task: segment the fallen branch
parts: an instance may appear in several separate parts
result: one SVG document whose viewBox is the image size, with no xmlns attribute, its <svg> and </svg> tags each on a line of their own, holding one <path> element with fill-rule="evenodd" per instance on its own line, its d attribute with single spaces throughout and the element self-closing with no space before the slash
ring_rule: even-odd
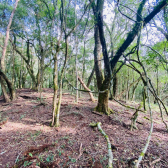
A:
<svg viewBox="0 0 168 168">
<path fill-rule="evenodd" d="M 103 130 L 101 127 L 101 122 L 97 122 L 99 123 L 90 123 L 91 128 L 92 127 L 96 127 L 97 126 L 99 131 L 102 133 L 105 138 L 107 142 L 108 150 L 109 159 L 108 164 L 108 168 L 112 168 L 113 167 L 112 164 L 113 160 L 113 156 L 111 148 L 111 143 L 107 135 Z"/>
<path fill-rule="evenodd" d="M 161 161 L 161 159 L 159 158 L 157 159 L 156 159 L 150 163 L 150 165 L 151 167 L 155 165 L 157 162 Z"/>
<path fill-rule="evenodd" d="M 113 98 L 116 102 L 125 107 L 128 108 L 140 111 L 141 112 L 145 113 L 147 112 L 140 109 L 137 109 L 131 106 L 126 105 L 122 103 L 114 98 Z"/>
<path fill-rule="evenodd" d="M 151 119 L 146 116 L 142 117 L 147 120 L 151 121 Z M 158 124 L 162 124 L 161 123 L 155 120 L 152 121 Z"/>
<path fill-rule="evenodd" d="M 78 79 L 80 83 L 81 83 L 84 88 L 85 89 L 90 92 L 88 92 L 90 97 L 90 98 L 93 103 L 95 100 L 92 93 L 89 91 L 91 91 L 85 84 L 82 80 L 82 78 L 81 80 L 79 76 Z"/>
<path fill-rule="evenodd" d="M 77 160 L 81 157 L 83 153 L 82 148 L 82 142 L 80 145 L 79 151 L 79 155 L 76 160 Z"/>
</svg>

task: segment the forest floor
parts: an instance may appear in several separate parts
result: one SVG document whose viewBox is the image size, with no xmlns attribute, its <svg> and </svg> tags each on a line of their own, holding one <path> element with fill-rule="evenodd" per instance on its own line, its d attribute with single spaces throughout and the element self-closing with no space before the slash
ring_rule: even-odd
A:
<svg viewBox="0 0 168 168">
<path fill-rule="evenodd" d="M 133 161 L 135 161 L 140 154 L 146 142 L 150 127 L 150 121 L 144 118 L 146 117 L 150 118 L 149 113 L 139 113 L 138 122 L 137 124 L 138 130 L 130 131 L 131 118 L 135 110 L 131 110 L 120 105 L 117 102 L 109 101 L 109 107 L 114 110 L 115 113 L 109 116 L 92 113 L 93 108 L 96 106 L 97 102 L 91 102 L 88 95 L 85 93 L 79 98 L 79 102 L 75 104 L 75 97 L 67 92 L 63 95 L 61 107 L 60 122 L 60 128 L 50 127 L 52 115 L 52 107 L 53 89 L 46 89 L 42 92 L 43 102 L 41 105 L 39 99 L 40 94 L 29 89 L 24 89 L 20 90 L 17 90 L 17 99 L 14 101 L 9 103 L 5 103 L 0 99 L 0 112 L 6 114 L 8 118 L 7 122 L 0 126 L 0 168 L 14 167 L 28 167 L 26 168 L 40 167 L 81 168 L 87 168 L 91 167 L 98 168 L 106 168 L 108 164 L 108 160 L 107 143 L 103 135 L 99 132 L 97 128 L 92 128 L 88 125 L 92 122 L 102 122 L 102 129 L 105 131 L 114 147 L 113 151 L 114 159 L 114 168 L 127 167 L 129 168 L 133 166 Z M 168 168 L 168 135 L 165 126 L 162 122 L 160 115 L 156 107 L 153 108 L 154 118 L 154 128 L 149 147 L 140 167 L 145 167 Z M 136 107 L 138 107 L 137 103 L 130 102 L 129 105 Z M 168 117 L 166 121 L 168 125 Z"/>
</svg>

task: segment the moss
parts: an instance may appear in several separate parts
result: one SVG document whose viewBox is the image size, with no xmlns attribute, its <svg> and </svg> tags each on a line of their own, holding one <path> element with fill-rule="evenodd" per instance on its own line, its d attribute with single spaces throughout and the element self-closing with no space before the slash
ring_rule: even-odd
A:
<svg viewBox="0 0 168 168">
<path fill-rule="evenodd" d="M 110 114 L 114 114 L 115 113 L 114 110 L 113 110 L 110 108 L 108 108 L 108 110 Z"/>
<path fill-rule="evenodd" d="M 97 127 L 97 123 L 90 123 L 89 126 L 93 127 Z"/>
<path fill-rule="evenodd" d="M 112 109 L 108 107 L 108 112 L 106 109 L 105 112 L 103 112 L 101 107 L 99 106 L 100 107 L 96 106 L 93 110 L 94 111 L 96 111 L 100 113 L 100 114 L 104 114 L 108 115 L 116 113 L 112 110 Z"/>
<path fill-rule="evenodd" d="M 144 153 L 143 152 L 139 155 L 143 157 L 144 157 Z"/>
</svg>

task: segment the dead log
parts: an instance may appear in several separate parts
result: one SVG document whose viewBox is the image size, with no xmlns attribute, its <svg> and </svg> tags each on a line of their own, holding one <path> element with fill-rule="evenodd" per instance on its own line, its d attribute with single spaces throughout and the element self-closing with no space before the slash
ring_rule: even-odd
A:
<svg viewBox="0 0 168 168">
<path fill-rule="evenodd" d="M 91 94 L 91 90 L 85 85 L 86 84 L 82 81 L 83 80 L 78 77 L 79 82 L 81 83 L 84 88 L 85 89 L 90 92 L 88 92 L 90 97 L 90 98 L 93 103 L 95 100 L 92 93 Z"/>
</svg>

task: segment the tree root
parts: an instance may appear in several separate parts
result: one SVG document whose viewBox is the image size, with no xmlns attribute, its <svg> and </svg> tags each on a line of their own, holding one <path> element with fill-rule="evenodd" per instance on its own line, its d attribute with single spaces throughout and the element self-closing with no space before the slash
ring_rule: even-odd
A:
<svg viewBox="0 0 168 168">
<path fill-rule="evenodd" d="M 108 150 L 109 159 L 108 164 L 108 168 L 112 168 L 114 166 L 112 164 L 113 160 L 113 156 L 111 147 L 111 143 L 107 135 L 103 130 L 101 127 L 101 122 L 97 122 L 99 123 L 90 123 L 90 126 L 93 127 L 98 127 L 98 130 L 102 133 L 105 138 L 107 142 Z"/>
</svg>

